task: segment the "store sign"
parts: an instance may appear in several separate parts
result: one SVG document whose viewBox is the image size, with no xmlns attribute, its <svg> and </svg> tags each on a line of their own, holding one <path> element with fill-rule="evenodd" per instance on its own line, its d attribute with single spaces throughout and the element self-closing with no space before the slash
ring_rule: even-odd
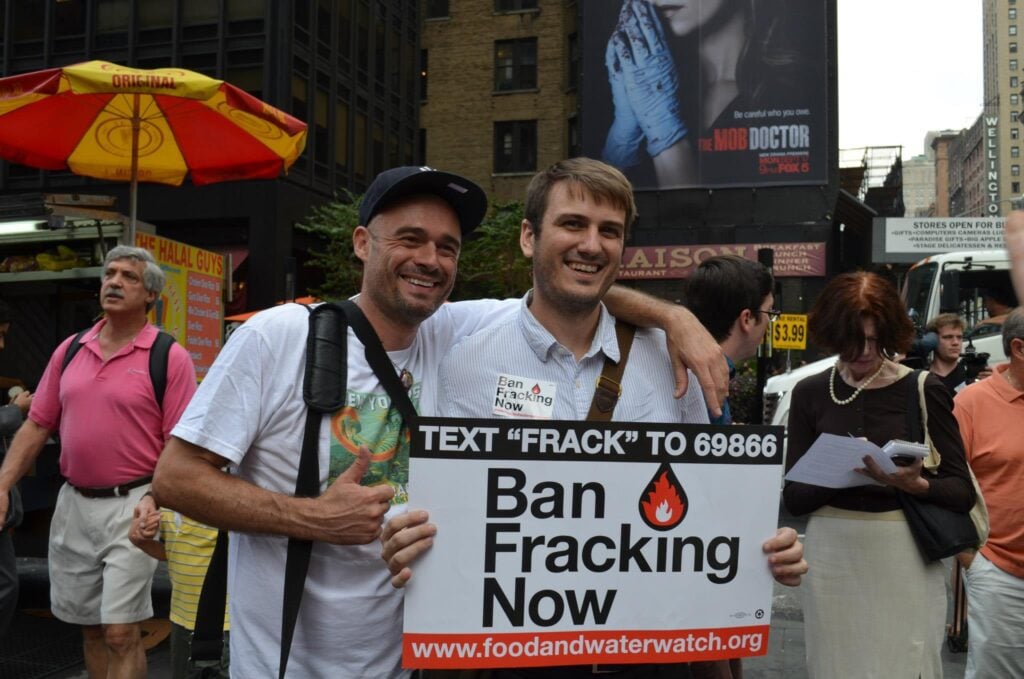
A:
<svg viewBox="0 0 1024 679">
<path fill-rule="evenodd" d="M 136 233 L 135 245 L 150 251 L 165 273 L 166 283 L 151 313 L 151 320 L 159 327 L 173 336 L 189 353 L 194 363 L 198 380 L 202 380 L 219 352 L 222 343 L 224 256 L 152 234 Z"/>
<path fill-rule="evenodd" d="M 1000 249 L 1004 248 L 1002 218 L 885 218 L 885 248 L 887 254 L 910 253 L 922 256 L 939 253 L 961 250 Z"/>
<path fill-rule="evenodd" d="M 771 248 L 774 253 L 773 273 L 776 278 L 789 277 L 820 277 L 826 274 L 826 244 L 822 242 L 798 242 L 794 243 L 728 244 L 676 245 L 631 247 L 625 247 L 622 266 L 619 272 L 619 279 L 674 279 L 685 278 L 706 259 L 725 254 L 738 255 L 756 262 L 758 249 Z"/>
</svg>

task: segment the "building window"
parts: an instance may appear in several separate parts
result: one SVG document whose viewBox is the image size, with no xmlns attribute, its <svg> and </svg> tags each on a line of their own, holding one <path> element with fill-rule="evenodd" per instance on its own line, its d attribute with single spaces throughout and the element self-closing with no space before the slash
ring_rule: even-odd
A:
<svg viewBox="0 0 1024 679">
<path fill-rule="evenodd" d="M 1016 42 L 1011 42 L 1009 45 L 1009 52 L 1012 53 L 1016 53 L 1018 50 L 1018 43 Z"/>
<path fill-rule="evenodd" d="M 568 118 L 567 125 L 567 133 L 568 155 L 569 159 L 581 156 L 581 148 L 579 134 L 579 121 L 577 115 L 573 115 Z"/>
<path fill-rule="evenodd" d="M 1015 158 L 1020 157 L 1020 150 L 1018 146 L 1015 146 L 1011 147 L 1011 152 L 1010 156 Z"/>
<path fill-rule="evenodd" d="M 425 101 L 427 98 L 428 74 L 428 51 L 425 49 L 421 49 L 420 54 L 420 95 L 421 101 Z"/>
<path fill-rule="evenodd" d="M 1012 7 L 1010 8 L 1009 9 L 1009 19 L 1012 20 L 1016 20 L 1017 16 L 1017 12 L 1016 8 Z"/>
<path fill-rule="evenodd" d="M 1018 105 L 1020 97 L 1019 94 L 1014 93 L 1010 95 L 1010 101 L 1011 105 Z"/>
<path fill-rule="evenodd" d="M 1009 69 L 1012 71 L 1017 71 L 1018 69 L 1018 63 L 1017 59 L 1010 59 L 1009 62 Z"/>
<path fill-rule="evenodd" d="M 1014 165 L 1011 165 L 1011 175 L 1014 176 L 1020 176 L 1020 165 L 1016 164 L 1012 164 Z"/>
<path fill-rule="evenodd" d="M 1011 111 L 1010 115 L 1011 121 L 1012 122 L 1017 122 L 1019 117 L 1019 112 L 1017 111 Z"/>
<path fill-rule="evenodd" d="M 527 39 L 495 41 L 495 82 L 494 87 L 496 91 L 504 91 L 530 89 L 536 88 L 537 58 L 537 38 L 525 38 Z"/>
<path fill-rule="evenodd" d="M 1011 185 L 1011 192 L 1015 194 L 1019 194 L 1020 192 L 1020 182 L 1012 182 Z"/>
<path fill-rule="evenodd" d="M 1019 87 L 1019 78 L 1016 76 L 1011 76 L 1010 81 L 1010 88 L 1015 89 Z"/>
<path fill-rule="evenodd" d="M 449 0 L 427 0 L 425 4 L 425 18 L 430 19 L 434 19 L 449 18 Z"/>
<path fill-rule="evenodd" d="M 567 48 L 568 52 L 568 70 L 567 81 L 569 89 L 574 89 L 578 86 L 581 61 L 579 38 L 577 33 L 574 32 L 568 36 Z"/>
<path fill-rule="evenodd" d="M 536 170 L 536 148 L 537 144 L 535 119 L 525 121 L 517 121 L 495 122 L 494 127 L 494 173 L 525 172 L 532 172 Z"/>
<path fill-rule="evenodd" d="M 535 10 L 539 7 L 537 0 L 495 0 L 495 12 L 511 12 Z"/>
<path fill-rule="evenodd" d="M 1011 128 L 1010 133 L 1011 139 L 1018 139 L 1019 137 L 1019 129 L 1017 128 Z"/>
<path fill-rule="evenodd" d="M 1013 24 L 1012 23 L 1009 27 L 1009 35 L 1012 36 L 1016 36 L 1017 34 L 1017 26 Z"/>
</svg>

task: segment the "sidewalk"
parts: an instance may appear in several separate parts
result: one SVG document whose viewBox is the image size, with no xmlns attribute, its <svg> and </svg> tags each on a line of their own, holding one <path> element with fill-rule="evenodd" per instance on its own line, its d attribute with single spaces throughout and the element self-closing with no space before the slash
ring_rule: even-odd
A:
<svg viewBox="0 0 1024 679">
<path fill-rule="evenodd" d="M 37 616 L 29 615 L 27 610 L 44 611 L 48 608 L 48 575 L 45 559 L 22 559 L 18 563 L 22 587 L 19 613 L 7 637 L 0 642 L 0 679 L 88 679 L 81 660 L 80 636 L 76 628 L 52 619 L 41 621 Z M 804 636 L 801 589 L 775 585 L 772 620 L 768 655 L 744 660 L 744 679 L 806 679 Z M 164 639 L 148 652 L 148 676 L 152 679 L 170 679 L 169 643 Z M 170 591 L 165 565 L 161 564 L 154 581 L 153 596 L 155 613 L 159 617 L 166 617 Z M 961 679 L 964 673 L 967 654 L 953 654 L 944 646 L 942 652 L 944 679 Z M 788 516 L 783 512 L 779 523 L 795 528 L 802 536 L 806 521 Z M 29 660 L 13 657 L 11 653 L 33 657 Z M 12 640 L 12 635 L 18 635 L 24 641 Z"/>
</svg>

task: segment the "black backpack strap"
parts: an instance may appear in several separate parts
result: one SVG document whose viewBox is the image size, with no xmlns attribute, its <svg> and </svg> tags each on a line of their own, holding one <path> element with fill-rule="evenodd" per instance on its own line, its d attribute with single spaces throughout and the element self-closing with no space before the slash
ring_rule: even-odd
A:
<svg viewBox="0 0 1024 679">
<path fill-rule="evenodd" d="M 324 414 L 335 412 L 344 405 L 347 381 L 347 327 L 351 327 L 364 346 L 365 358 L 402 416 L 404 426 L 408 426 L 416 417 L 415 409 L 375 330 L 355 303 L 345 299 L 338 303 L 323 304 L 311 311 L 303 394 L 307 407 L 307 417 L 295 495 L 303 497 L 316 497 L 319 493 L 319 474 L 318 451 L 320 423 Z M 311 554 L 312 541 L 289 539 L 286 565 L 282 622 L 279 679 L 284 679 Z"/>
<path fill-rule="evenodd" d="M 163 399 L 166 388 L 169 354 L 171 347 L 175 342 L 174 337 L 163 331 L 159 331 L 150 350 L 149 361 L 149 373 L 157 405 L 162 409 Z M 61 364 L 61 373 L 65 370 L 82 346 L 81 340 L 92 328 L 87 328 L 76 334 L 67 349 Z"/>
<path fill-rule="evenodd" d="M 347 385 L 347 325 L 344 310 L 338 305 L 327 303 L 310 310 L 303 389 L 303 396 L 307 409 L 303 440 L 296 481 L 295 497 L 317 497 L 320 491 L 319 456 L 319 432 L 323 416 L 336 411 L 344 405 Z M 279 665 L 279 678 L 284 679 L 311 556 L 312 541 L 289 538 L 288 542 L 282 610 L 281 646 Z"/>
<path fill-rule="evenodd" d="M 61 366 L 61 373 L 63 373 L 66 368 L 77 353 L 81 348 L 81 340 L 91 328 L 87 328 L 77 333 L 66 350 Z"/>
<path fill-rule="evenodd" d="M 159 331 L 150 350 L 149 363 L 149 372 L 157 405 L 162 409 L 164 394 L 166 390 L 169 352 L 175 341 L 174 337 L 164 331 Z"/>
<path fill-rule="evenodd" d="M 216 545 L 205 575 L 198 603 L 194 629 L 190 646 L 190 661 L 202 661 L 209 662 L 221 660 L 223 649 L 223 630 L 227 595 L 228 531 L 222 529 L 218 534 Z"/>
</svg>

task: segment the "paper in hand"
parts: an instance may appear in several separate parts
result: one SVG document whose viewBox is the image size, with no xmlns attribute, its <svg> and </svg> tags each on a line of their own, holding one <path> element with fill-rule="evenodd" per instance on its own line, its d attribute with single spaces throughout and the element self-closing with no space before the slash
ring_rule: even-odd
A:
<svg viewBox="0 0 1024 679">
<path fill-rule="evenodd" d="M 875 444 L 865 440 L 848 436 L 839 436 L 831 434 L 821 434 L 801 458 L 785 476 L 785 480 L 832 488 L 846 488 L 867 485 L 881 485 L 869 477 L 853 470 L 864 467 L 863 457 L 871 456 L 884 473 L 894 473 L 897 467 L 887 454 Z"/>
</svg>

